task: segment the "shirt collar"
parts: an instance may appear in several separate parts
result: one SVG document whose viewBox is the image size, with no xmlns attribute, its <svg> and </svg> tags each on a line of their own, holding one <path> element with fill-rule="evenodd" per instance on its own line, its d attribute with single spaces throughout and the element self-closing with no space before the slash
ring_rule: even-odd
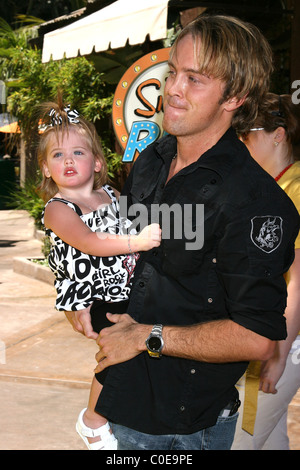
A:
<svg viewBox="0 0 300 470">
<path fill-rule="evenodd" d="M 204 168 L 212 170 L 218 173 L 221 177 L 225 177 L 230 171 L 233 165 L 235 164 L 241 150 L 245 151 L 246 147 L 238 138 L 234 129 L 230 127 L 215 145 L 200 156 L 198 160 L 184 169 L 184 173 L 186 174 L 191 172 L 198 168 Z M 177 142 L 175 136 L 167 135 L 156 142 L 156 150 L 158 157 L 162 159 L 165 164 L 169 164 L 176 153 L 177 149 Z"/>
</svg>

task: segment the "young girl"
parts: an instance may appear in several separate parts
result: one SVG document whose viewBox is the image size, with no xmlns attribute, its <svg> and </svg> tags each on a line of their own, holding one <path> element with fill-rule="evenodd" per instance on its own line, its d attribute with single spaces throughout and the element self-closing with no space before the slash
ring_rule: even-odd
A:
<svg viewBox="0 0 300 470">
<path fill-rule="evenodd" d="M 120 217 L 116 191 L 106 184 L 107 172 L 106 164 L 95 127 L 69 108 L 52 103 L 44 104 L 44 115 L 50 116 L 50 124 L 41 136 L 38 151 L 38 161 L 43 175 L 43 179 L 39 189 L 46 204 L 43 216 L 43 223 L 52 241 L 52 247 L 49 257 L 49 265 L 55 275 L 55 287 L 57 291 L 56 309 L 67 312 L 89 309 L 95 299 L 111 303 L 105 310 L 114 313 L 125 313 L 138 251 L 145 251 L 160 245 L 161 231 L 157 224 L 150 225 L 142 230 L 140 234 L 130 234 L 130 220 Z M 106 419 L 94 411 L 105 377 L 102 373 L 95 376 L 92 383 L 88 407 L 79 414 L 76 429 L 90 450 L 112 450 L 117 448 L 117 442 L 111 431 Z M 98 333 L 100 329 L 111 324 L 105 317 L 100 318 L 91 311 L 93 329 Z"/>
</svg>

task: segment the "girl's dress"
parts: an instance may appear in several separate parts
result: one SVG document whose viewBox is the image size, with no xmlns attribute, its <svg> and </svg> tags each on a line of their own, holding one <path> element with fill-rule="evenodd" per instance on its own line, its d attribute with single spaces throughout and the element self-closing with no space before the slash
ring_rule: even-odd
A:
<svg viewBox="0 0 300 470">
<path fill-rule="evenodd" d="M 68 311 L 81 310 L 86 308 L 96 300 L 106 302 L 120 302 L 128 300 L 136 261 L 139 255 L 135 253 L 126 255 L 120 255 L 105 257 L 101 257 L 85 254 L 61 240 L 51 229 L 46 229 L 46 233 L 50 238 L 52 246 L 48 259 L 49 265 L 55 276 L 55 287 L 57 292 L 56 305 L 56 310 Z M 67 205 L 77 213 L 85 224 L 94 232 L 104 232 L 112 234 L 122 235 L 136 232 L 130 229 L 131 222 L 120 215 L 119 204 L 113 189 L 106 184 L 103 188 L 112 200 L 111 204 L 89 213 L 83 214 L 77 205 L 69 201 L 58 198 L 53 198 L 48 201 L 45 207 L 53 201 L 59 201 Z M 44 222 L 44 213 L 41 220 Z"/>
</svg>

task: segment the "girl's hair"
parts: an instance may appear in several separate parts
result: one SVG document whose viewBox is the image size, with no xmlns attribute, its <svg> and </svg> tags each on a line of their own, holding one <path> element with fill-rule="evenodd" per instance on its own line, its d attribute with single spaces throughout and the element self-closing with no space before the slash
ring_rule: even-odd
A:
<svg viewBox="0 0 300 470">
<path fill-rule="evenodd" d="M 95 159 L 101 161 L 101 171 L 94 174 L 94 189 L 100 189 L 107 181 L 107 165 L 103 153 L 99 136 L 94 125 L 82 117 L 75 111 L 70 110 L 70 106 L 65 106 L 59 97 L 59 103 L 49 102 L 43 104 L 39 106 L 40 113 L 44 128 L 44 130 L 40 136 L 37 152 L 38 163 L 42 174 L 42 179 L 41 183 L 37 189 L 42 198 L 46 202 L 54 196 L 58 191 L 58 187 L 51 177 L 47 178 L 44 173 L 44 164 L 47 160 L 50 142 L 54 137 L 58 142 L 62 140 L 64 136 L 71 132 L 76 132 L 82 135 L 86 140 L 93 154 Z"/>
<path fill-rule="evenodd" d="M 265 131 L 271 133 L 275 131 L 279 127 L 284 127 L 286 134 L 287 142 L 290 147 L 290 153 L 293 153 L 295 159 L 300 160 L 300 107 L 292 102 L 292 96 L 287 94 L 283 95 L 279 95 L 272 93 L 268 93 L 263 101 L 260 105 L 258 115 L 253 126 L 264 128 Z"/>
<path fill-rule="evenodd" d="M 170 59 L 176 52 L 177 46 L 183 37 L 191 35 L 194 41 L 194 49 L 195 59 L 199 68 L 199 72 L 215 78 L 221 79 L 226 84 L 222 102 L 234 97 L 245 98 L 243 105 L 238 108 L 233 118 L 232 124 L 238 133 L 242 133 L 252 125 L 257 116 L 258 104 L 269 89 L 270 76 L 273 69 L 272 60 L 272 51 L 270 45 L 258 29 L 254 25 L 242 21 L 235 17 L 219 15 L 201 15 L 182 30 L 173 45 L 170 54 Z"/>
<path fill-rule="evenodd" d="M 283 127 L 286 132 L 287 140 L 293 145 L 299 143 L 300 139 L 300 113 L 299 106 L 293 103 L 291 95 L 279 95 L 272 93 L 268 93 L 264 101 L 260 104 L 258 116 L 255 122 L 255 127 L 263 127 L 266 132 L 273 132 L 279 127 Z"/>
</svg>

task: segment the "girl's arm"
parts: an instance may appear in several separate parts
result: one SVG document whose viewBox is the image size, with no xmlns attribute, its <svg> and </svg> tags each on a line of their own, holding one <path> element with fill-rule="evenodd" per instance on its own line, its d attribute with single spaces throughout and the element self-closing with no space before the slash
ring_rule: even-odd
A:
<svg viewBox="0 0 300 470">
<path fill-rule="evenodd" d="M 117 235 L 100 232 L 95 232 L 91 231 L 74 211 L 68 206 L 57 201 L 54 201 L 45 208 L 44 221 L 45 227 L 50 229 L 60 238 L 66 243 L 87 254 L 95 256 L 111 256 L 130 253 L 128 252 L 146 251 L 154 247 L 159 247 L 161 240 L 161 230 L 158 224 L 153 224 L 146 227 L 137 235 Z"/>
<path fill-rule="evenodd" d="M 276 351 L 273 357 L 262 364 L 260 383 L 260 389 L 266 393 L 277 393 L 276 385 L 282 374 L 285 368 L 287 358 L 292 345 L 300 330 L 300 249 L 296 249 L 294 262 L 290 268 L 290 280 L 288 286 L 287 306 L 285 311 L 285 315 L 287 324 L 287 339 L 283 341 L 279 341 L 276 346 Z"/>
</svg>

